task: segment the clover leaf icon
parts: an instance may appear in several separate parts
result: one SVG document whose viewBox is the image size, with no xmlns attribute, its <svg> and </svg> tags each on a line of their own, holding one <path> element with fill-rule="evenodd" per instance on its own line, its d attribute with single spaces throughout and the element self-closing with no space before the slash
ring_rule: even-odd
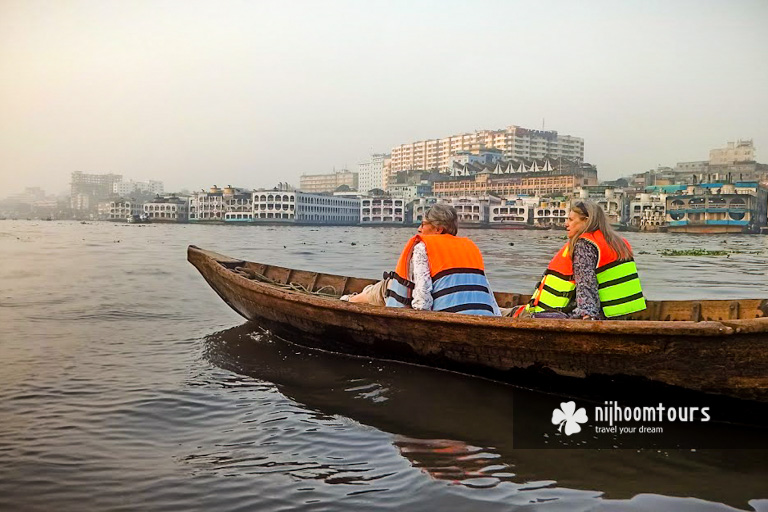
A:
<svg viewBox="0 0 768 512">
<path fill-rule="evenodd" d="M 574 401 L 560 403 L 560 409 L 556 408 L 553 412 L 552 417 L 552 424 L 559 425 L 558 431 L 563 432 L 563 426 L 565 434 L 569 436 L 573 434 L 581 431 L 580 423 L 584 423 L 588 421 L 585 408 L 576 409 L 576 405 Z"/>
</svg>

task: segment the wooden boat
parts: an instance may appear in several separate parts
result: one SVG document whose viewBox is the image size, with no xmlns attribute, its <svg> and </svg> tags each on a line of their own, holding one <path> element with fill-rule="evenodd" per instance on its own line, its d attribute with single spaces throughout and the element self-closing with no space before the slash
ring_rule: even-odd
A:
<svg viewBox="0 0 768 512">
<path fill-rule="evenodd" d="M 516 319 L 378 307 L 336 300 L 343 294 L 357 292 L 375 280 L 319 273 L 245 261 L 190 246 L 187 257 L 221 298 L 238 313 L 281 337 L 302 345 L 344 353 L 411 362 L 488 377 L 547 390 L 566 390 L 577 395 L 595 385 L 637 390 L 641 386 L 660 386 L 666 390 L 690 390 L 768 403 L 768 300 L 649 301 L 647 309 L 626 320 L 591 321 L 548 319 Z M 509 307 L 526 302 L 530 296 L 513 293 L 495 293 L 500 306 Z"/>
</svg>

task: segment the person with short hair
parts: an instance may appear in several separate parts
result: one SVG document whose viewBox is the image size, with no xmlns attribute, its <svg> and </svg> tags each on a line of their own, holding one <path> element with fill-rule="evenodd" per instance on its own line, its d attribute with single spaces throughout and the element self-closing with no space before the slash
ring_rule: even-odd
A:
<svg viewBox="0 0 768 512">
<path fill-rule="evenodd" d="M 566 224 L 568 240 L 552 259 L 538 284 L 528 304 L 513 311 L 513 317 L 570 318 L 600 320 L 610 318 L 616 319 L 625 315 L 644 310 L 646 306 L 631 247 L 628 242 L 617 234 L 610 225 L 602 208 L 592 200 L 577 200 L 572 204 Z"/>
<path fill-rule="evenodd" d="M 458 231 L 458 214 L 452 206 L 439 203 L 428 209 L 416 235 L 407 242 L 401 254 L 394 272 L 385 273 L 385 279 L 373 285 L 369 285 L 359 294 L 342 297 L 342 300 L 391 307 L 408 308 L 500 317 L 501 313 L 485 274 L 482 256 L 476 245 L 467 238 L 456 236 Z"/>
</svg>

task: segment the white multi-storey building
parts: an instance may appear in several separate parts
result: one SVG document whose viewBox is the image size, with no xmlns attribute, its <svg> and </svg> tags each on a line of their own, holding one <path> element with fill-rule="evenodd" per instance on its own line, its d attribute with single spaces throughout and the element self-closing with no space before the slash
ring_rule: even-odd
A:
<svg viewBox="0 0 768 512">
<path fill-rule="evenodd" d="M 412 221 L 416 224 L 420 224 L 424 218 L 424 215 L 427 210 L 435 204 L 439 202 L 445 202 L 441 199 L 433 196 L 427 197 L 420 197 L 411 204 L 412 212 Z"/>
<path fill-rule="evenodd" d="M 225 210 L 224 219 L 227 222 L 247 222 L 252 221 L 254 217 L 253 202 L 253 197 L 252 192 L 242 189 L 240 189 L 231 194 L 225 194 L 223 198 Z"/>
<path fill-rule="evenodd" d="M 513 196 L 502 199 L 500 204 L 491 206 L 489 217 L 489 226 L 494 227 L 524 227 L 532 222 L 533 218 L 533 210 L 540 202 L 540 198 L 527 196 L 523 197 Z"/>
<path fill-rule="evenodd" d="M 488 223 L 491 204 L 500 204 L 500 199 L 494 196 L 463 196 L 459 197 L 443 198 L 456 209 L 459 219 L 459 223 L 463 225 L 482 225 Z"/>
<path fill-rule="evenodd" d="M 403 224 L 405 221 L 405 202 L 402 198 L 380 197 L 363 197 L 361 200 L 360 223 L 364 225 L 367 224 Z"/>
<path fill-rule="evenodd" d="M 227 219 L 226 212 L 233 211 L 243 213 L 242 209 L 237 209 L 238 203 L 233 204 L 232 201 L 245 201 L 250 202 L 250 192 L 246 192 L 245 189 L 228 186 L 224 188 L 219 188 L 215 185 L 206 192 L 205 190 L 193 193 L 189 199 L 188 217 L 190 221 L 222 221 Z M 251 207 L 246 210 L 251 211 Z"/>
<path fill-rule="evenodd" d="M 501 202 L 498 197 L 485 195 L 487 196 L 480 196 L 442 197 L 441 198 L 431 197 L 422 197 L 413 202 L 412 208 L 413 210 L 412 217 L 414 223 L 419 223 L 423 220 L 425 212 L 432 206 L 437 203 L 449 204 L 455 208 L 459 219 L 459 223 L 464 226 L 480 225 L 484 225 L 488 223 L 490 209 Z"/>
<path fill-rule="evenodd" d="M 510 126 L 503 130 L 486 130 L 454 135 L 440 139 L 434 139 L 404 144 L 393 148 L 391 152 L 391 172 L 416 169 L 433 170 L 450 170 L 456 153 L 465 152 L 479 154 L 482 150 L 494 148 L 501 151 L 505 159 L 525 159 L 560 158 L 580 162 L 584 160 L 584 142 L 582 138 L 559 134 L 555 131 L 533 130 L 516 126 Z"/>
<path fill-rule="evenodd" d="M 186 222 L 188 218 L 189 199 L 172 195 L 165 197 L 159 197 L 143 205 L 144 216 L 148 219 L 154 222 Z"/>
<path fill-rule="evenodd" d="M 665 224 L 666 220 L 666 204 L 667 194 L 658 194 L 640 193 L 635 199 L 630 202 L 629 223 L 633 226 L 640 228 L 642 230 L 653 230 Z"/>
<path fill-rule="evenodd" d="M 215 186 L 208 191 L 197 192 L 189 198 L 189 221 L 262 222 L 277 222 L 343 225 L 354 225 L 360 222 L 360 200 L 356 197 L 347 197 L 304 193 L 299 191 L 284 189 L 263 189 L 251 191 L 233 187 L 219 188 Z"/>
<path fill-rule="evenodd" d="M 142 215 L 143 210 L 143 204 L 131 199 L 124 199 L 122 198 L 109 202 L 109 220 L 114 220 L 125 221 L 130 217 Z"/>
<path fill-rule="evenodd" d="M 363 195 L 368 194 L 371 190 L 376 189 L 385 190 L 387 183 L 386 161 L 390 156 L 386 154 L 372 154 L 368 161 L 358 164 L 358 189 Z"/>
<path fill-rule="evenodd" d="M 253 221 L 269 221 L 292 222 L 296 220 L 297 192 L 290 190 L 258 190 L 253 192 Z"/>
<path fill-rule="evenodd" d="M 360 222 L 360 199 L 355 198 L 310 194 L 298 192 L 296 196 L 296 221 L 301 223 L 318 224 L 355 225 Z"/>
<path fill-rule="evenodd" d="M 542 200 L 533 210 L 533 225 L 539 227 L 564 227 L 568 215 L 569 207 L 568 202 L 557 200 Z"/>
<path fill-rule="evenodd" d="M 352 225 L 358 224 L 360 220 L 360 199 L 352 197 L 312 194 L 291 190 L 257 190 L 253 192 L 253 222 L 282 222 L 308 224 Z"/>
<path fill-rule="evenodd" d="M 584 188 L 577 188 L 575 197 L 583 199 L 592 199 L 603 209 L 610 224 L 616 225 L 626 223 L 628 210 L 629 202 L 625 192 L 621 189 L 611 188 L 607 188 L 599 195 L 594 195 L 590 194 L 589 190 Z"/>
</svg>

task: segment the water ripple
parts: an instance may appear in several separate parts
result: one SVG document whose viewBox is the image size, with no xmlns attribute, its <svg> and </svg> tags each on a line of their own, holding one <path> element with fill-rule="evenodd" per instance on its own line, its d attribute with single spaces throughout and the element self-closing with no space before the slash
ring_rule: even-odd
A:
<svg viewBox="0 0 768 512">
<path fill-rule="evenodd" d="M 188 242 L 247 259 L 335 273 L 377 277 L 394 262 L 413 229 L 254 227 L 236 229 L 207 225 L 135 227 L 102 223 L 0 221 L 0 278 L 4 285 L 0 302 L 0 351 L 4 365 L 0 378 L 0 510 L 340 510 L 534 510 L 538 511 L 767 510 L 765 453 L 750 451 L 713 452 L 554 450 L 519 450 L 511 445 L 511 395 L 520 393 L 506 386 L 422 368 L 314 352 L 280 340 L 235 315 L 206 285 L 184 258 Z M 638 264 L 645 287 L 653 298 L 716 296 L 766 296 L 768 237 L 681 237 L 632 233 L 628 237 L 638 251 Z M 494 289 L 528 292 L 563 239 L 562 234 L 464 230 L 481 247 Z M 658 249 L 674 243 L 676 248 L 737 249 L 729 258 L 676 258 L 659 256 Z M 689 282 L 689 287 L 669 288 L 670 280 Z"/>
</svg>

